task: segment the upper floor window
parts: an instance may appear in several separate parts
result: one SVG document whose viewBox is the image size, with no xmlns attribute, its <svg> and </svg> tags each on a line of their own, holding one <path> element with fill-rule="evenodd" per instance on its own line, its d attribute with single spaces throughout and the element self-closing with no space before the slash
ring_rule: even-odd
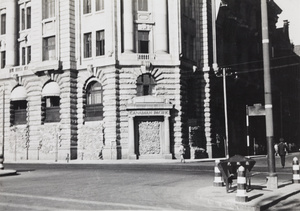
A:
<svg viewBox="0 0 300 211">
<path fill-rule="evenodd" d="M 91 13 L 91 0 L 83 0 L 83 14 Z"/>
<path fill-rule="evenodd" d="M 138 7 L 138 11 L 148 11 L 148 0 L 137 0 Z"/>
<path fill-rule="evenodd" d="M 51 36 L 53 37 L 47 37 L 43 39 L 43 58 L 44 62 L 46 60 L 54 60 L 56 58 L 55 49 L 55 36 Z"/>
<path fill-rule="evenodd" d="M 3 51 L 1 53 L 1 68 L 4 68 L 6 64 L 6 53 L 7 52 Z"/>
<path fill-rule="evenodd" d="M 87 86 L 86 91 L 86 100 L 85 115 L 85 119 L 86 121 L 101 120 L 103 119 L 103 90 L 102 86 L 99 82 L 95 81 L 93 81 Z"/>
<path fill-rule="evenodd" d="M 100 30 L 102 31 L 97 31 L 96 34 L 96 56 L 100 56 L 105 54 L 105 35 L 104 30 Z"/>
<path fill-rule="evenodd" d="M 85 33 L 84 36 L 84 58 L 87 58 L 92 57 L 92 33 Z"/>
<path fill-rule="evenodd" d="M 29 64 L 31 60 L 31 46 L 26 46 L 28 47 L 22 47 L 21 56 L 21 64 L 24 65 Z"/>
<path fill-rule="evenodd" d="M 1 14 L 1 34 L 6 34 L 6 14 Z"/>
<path fill-rule="evenodd" d="M 137 78 L 137 96 L 153 95 L 155 91 L 156 82 L 154 78 L 149 74 L 147 73 L 142 75 Z"/>
<path fill-rule="evenodd" d="M 96 2 L 96 11 L 99 11 L 104 10 L 104 0 L 95 0 Z"/>
<path fill-rule="evenodd" d="M 43 6 L 44 11 L 43 12 L 43 19 L 45 19 L 50 18 L 55 16 L 55 0 L 43 0 L 44 5 Z"/>
<path fill-rule="evenodd" d="M 149 53 L 149 32 L 147 31 L 138 31 L 138 53 Z"/>
<path fill-rule="evenodd" d="M 31 28 L 31 7 L 25 7 L 27 8 L 22 8 L 21 11 L 21 30 L 27 29 Z"/>
</svg>

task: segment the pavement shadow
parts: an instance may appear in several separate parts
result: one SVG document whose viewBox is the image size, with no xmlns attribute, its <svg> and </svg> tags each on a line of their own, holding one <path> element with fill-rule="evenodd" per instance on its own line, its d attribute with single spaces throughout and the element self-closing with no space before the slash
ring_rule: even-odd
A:
<svg viewBox="0 0 300 211">
<path fill-rule="evenodd" d="M 259 197 L 265 195 L 261 193 L 259 194 L 257 194 L 247 198 L 249 199 L 247 200 L 251 201 Z"/>
<path fill-rule="evenodd" d="M 261 206 L 261 211 L 266 210 L 273 206 L 274 206 L 280 202 L 287 199 L 292 196 L 297 194 L 300 193 L 300 190 L 296 190 L 298 191 L 295 191 L 289 194 L 282 196 L 283 197 L 273 196 L 269 197 L 262 200 L 261 203 L 262 205 L 264 202 L 268 202 L 271 201 L 271 203 L 266 203 L 266 205 Z M 294 204 L 298 204 L 300 202 L 297 200 L 293 200 L 289 202 L 288 205 Z M 286 210 L 288 209 L 283 209 Z M 278 208 L 277 210 L 279 210 Z"/>
</svg>

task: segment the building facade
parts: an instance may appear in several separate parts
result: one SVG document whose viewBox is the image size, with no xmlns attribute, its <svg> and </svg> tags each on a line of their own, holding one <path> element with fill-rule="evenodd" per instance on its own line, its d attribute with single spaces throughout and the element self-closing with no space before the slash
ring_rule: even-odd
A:
<svg viewBox="0 0 300 211">
<path fill-rule="evenodd" d="M 211 157 L 210 90 L 209 72 L 210 68 L 209 37 L 210 1 L 206 0 L 199 1 L 193 0 L 72 0 L 68 1 L 58 0 L 0 0 L 1 23 L 0 48 L 1 57 L 0 82 L 2 93 L 1 123 L 5 161 L 32 160 L 53 160 L 78 159 L 82 160 L 111 159 L 176 158 L 180 145 L 191 147 L 203 146 Z M 197 143 L 191 144 L 189 137 L 189 119 L 198 124 L 196 128 L 200 134 Z"/>
</svg>

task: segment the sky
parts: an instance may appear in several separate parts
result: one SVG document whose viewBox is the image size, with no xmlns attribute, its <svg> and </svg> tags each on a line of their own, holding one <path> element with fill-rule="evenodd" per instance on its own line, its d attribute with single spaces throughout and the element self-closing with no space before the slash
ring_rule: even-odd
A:
<svg viewBox="0 0 300 211">
<path fill-rule="evenodd" d="M 300 14 L 299 10 L 300 6 L 300 0 L 274 0 L 275 3 L 282 9 L 282 13 L 279 16 L 279 18 L 276 26 L 279 28 L 283 26 L 283 20 L 288 20 L 290 23 L 290 28 L 289 33 L 291 42 L 295 45 L 300 45 Z"/>
</svg>

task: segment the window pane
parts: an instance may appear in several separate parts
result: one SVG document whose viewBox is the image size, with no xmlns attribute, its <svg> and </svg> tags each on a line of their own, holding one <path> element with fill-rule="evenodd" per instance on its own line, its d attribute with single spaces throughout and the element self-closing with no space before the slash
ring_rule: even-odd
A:
<svg viewBox="0 0 300 211">
<path fill-rule="evenodd" d="M 31 61 L 31 46 L 28 46 L 27 49 L 27 63 L 28 65 Z"/>
<path fill-rule="evenodd" d="M 25 47 L 22 47 L 22 65 L 25 65 L 25 57 L 26 59 L 25 51 Z"/>
<path fill-rule="evenodd" d="M 105 43 L 104 32 L 103 30 L 101 31 L 97 31 L 96 34 L 96 56 L 104 55 L 105 53 Z"/>
<path fill-rule="evenodd" d="M 143 74 L 137 78 L 137 96 L 141 96 L 150 95 L 154 94 L 154 92 L 156 84 L 155 79 L 149 74 Z"/>
<path fill-rule="evenodd" d="M 4 68 L 6 64 L 6 56 L 5 51 L 2 51 L 1 54 L 1 68 Z"/>
<path fill-rule="evenodd" d="M 44 0 L 44 19 L 50 18 L 55 16 L 55 0 Z"/>
<path fill-rule="evenodd" d="M 91 13 L 91 0 L 84 0 L 83 11 L 84 14 Z"/>
<path fill-rule="evenodd" d="M 96 0 L 96 11 L 104 10 L 104 0 Z"/>
<path fill-rule="evenodd" d="M 138 11 L 148 11 L 148 1 L 146 0 L 138 0 Z"/>
<path fill-rule="evenodd" d="M 21 20 L 22 18 L 21 22 L 22 26 L 21 24 L 21 29 L 24 30 L 25 28 L 25 10 L 24 7 L 21 11 Z"/>
<path fill-rule="evenodd" d="M 27 25 L 27 29 L 31 28 L 31 7 L 27 7 L 27 17 L 26 21 Z"/>
<path fill-rule="evenodd" d="M 6 34 L 6 14 L 2 14 L 1 17 L 1 34 Z"/>
<path fill-rule="evenodd" d="M 43 48 L 44 48 L 43 56 L 43 60 L 52 60 L 56 58 L 55 47 L 55 37 L 47 37 L 49 38 L 44 38 Z"/>
<path fill-rule="evenodd" d="M 88 58 L 92 56 L 92 51 L 91 40 L 92 42 L 91 37 L 91 33 L 86 33 L 88 34 L 84 34 L 84 58 Z"/>
<path fill-rule="evenodd" d="M 143 31 L 139 31 L 138 34 L 138 53 L 149 53 L 149 32 Z"/>
</svg>

